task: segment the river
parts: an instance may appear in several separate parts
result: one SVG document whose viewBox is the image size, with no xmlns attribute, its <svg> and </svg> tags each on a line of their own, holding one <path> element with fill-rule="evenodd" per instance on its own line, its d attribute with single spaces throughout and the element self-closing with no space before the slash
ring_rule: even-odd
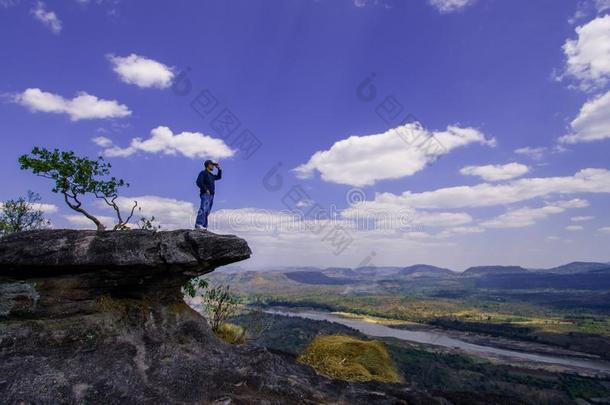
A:
<svg viewBox="0 0 610 405">
<path fill-rule="evenodd" d="M 376 323 L 370 322 L 360 319 L 343 317 L 333 313 L 313 311 L 290 311 L 270 309 L 264 312 L 272 314 L 316 320 L 324 320 L 348 326 L 372 337 L 390 337 L 412 342 L 439 346 L 461 350 L 471 354 L 487 357 L 517 359 L 540 364 L 572 367 L 610 374 L 610 363 L 594 360 L 570 357 L 558 357 L 549 355 L 517 351 L 470 343 L 438 332 L 399 329 Z"/>
</svg>

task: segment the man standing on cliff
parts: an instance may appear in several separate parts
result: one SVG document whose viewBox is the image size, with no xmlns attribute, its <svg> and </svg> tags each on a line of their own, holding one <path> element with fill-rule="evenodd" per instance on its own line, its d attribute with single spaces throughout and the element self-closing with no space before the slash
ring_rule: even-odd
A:
<svg viewBox="0 0 610 405">
<path fill-rule="evenodd" d="M 221 179 L 222 171 L 219 163 L 215 163 L 210 160 L 206 160 L 204 164 L 204 170 L 200 172 L 197 178 L 196 183 L 200 190 L 200 195 L 201 203 L 196 220 L 195 229 L 202 230 L 207 230 L 208 224 L 208 219 L 213 203 L 215 191 L 215 181 Z M 217 173 L 213 174 L 214 167 L 217 167 Z"/>
</svg>

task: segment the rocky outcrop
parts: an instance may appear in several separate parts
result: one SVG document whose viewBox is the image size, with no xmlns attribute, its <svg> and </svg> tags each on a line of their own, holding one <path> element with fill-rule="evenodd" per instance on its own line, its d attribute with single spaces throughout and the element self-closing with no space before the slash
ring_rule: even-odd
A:
<svg viewBox="0 0 610 405">
<path fill-rule="evenodd" d="M 432 403 L 442 401 L 400 385 L 370 384 L 353 384 L 322 378 L 309 368 L 255 346 L 231 346 L 215 338 L 204 318 L 184 303 L 180 288 L 188 279 L 213 271 L 216 267 L 248 258 L 251 253 L 246 241 L 234 236 L 183 230 L 170 232 L 45 230 L 14 234 L 0 240 L 0 403 L 216 403 L 220 404 L 243 403 L 285 404 L 290 403 Z"/>
<path fill-rule="evenodd" d="M 45 230 L 11 235 L 0 242 L 0 260 L 2 283 L 0 287 L 0 314 L 4 319 L 47 318 L 98 313 L 104 310 L 102 303 L 114 299 L 132 299 L 157 305 L 182 302 L 181 288 L 188 279 L 214 271 L 215 267 L 249 258 L 251 253 L 245 240 L 232 236 L 222 236 L 209 233 L 190 231 L 153 232 L 140 230 L 125 232 L 107 232 L 64 230 Z"/>
</svg>

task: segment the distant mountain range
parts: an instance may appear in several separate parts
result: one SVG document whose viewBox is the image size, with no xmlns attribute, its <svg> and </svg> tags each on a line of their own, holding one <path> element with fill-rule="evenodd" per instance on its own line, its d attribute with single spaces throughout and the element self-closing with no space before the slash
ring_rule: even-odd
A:
<svg viewBox="0 0 610 405">
<path fill-rule="evenodd" d="M 417 264 L 401 269 L 398 274 L 409 276 L 435 276 L 452 275 L 457 274 L 451 270 L 430 265 L 422 264 Z"/>
<path fill-rule="evenodd" d="M 333 285 L 339 285 L 350 284 L 355 281 L 347 278 L 334 277 L 330 277 L 320 271 L 296 271 L 294 272 L 289 272 L 285 273 L 285 276 L 292 280 L 305 284 Z"/>
<path fill-rule="evenodd" d="M 540 271 L 561 274 L 574 274 L 610 268 L 610 263 L 586 262 L 574 262 L 552 268 L 543 270 Z"/>
<path fill-rule="evenodd" d="M 551 268 L 543 269 L 529 269 L 519 266 L 513 266 L 491 265 L 470 267 L 462 272 L 426 264 L 417 264 L 405 267 L 395 266 L 369 266 L 356 268 L 338 267 L 332 267 L 326 268 L 309 266 L 279 267 L 257 270 L 283 273 L 300 272 L 320 272 L 330 277 L 354 277 L 366 275 L 377 276 L 389 276 L 396 275 L 417 277 L 422 276 L 477 276 L 493 274 L 511 274 L 542 273 L 565 274 L 577 274 L 610 269 L 610 263 L 594 262 L 581 262 L 577 261 Z M 228 266 L 217 270 L 226 273 L 240 273 L 248 270 L 237 266 Z"/>
<path fill-rule="evenodd" d="M 464 271 L 462 275 L 478 275 L 501 274 L 508 274 L 529 273 L 529 271 L 522 267 L 518 266 L 477 266 L 475 267 L 471 267 Z"/>
<path fill-rule="evenodd" d="M 288 267 L 276 268 L 265 271 L 246 271 L 242 269 L 229 268 L 219 271 L 233 277 L 240 277 L 241 281 L 254 285 L 274 285 L 278 288 L 303 285 L 345 286 L 356 291 L 370 291 L 377 288 L 408 288 L 415 285 L 424 286 L 450 285 L 465 288 L 468 284 L 477 288 L 509 290 L 548 289 L 610 290 L 610 264 L 597 262 L 574 262 L 547 269 L 528 269 L 518 266 L 503 266 L 495 265 L 471 267 L 462 272 L 456 272 L 449 269 L 425 264 L 417 264 L 405 267 L 391 266 L 378 267 L 370 266 L 356 268 L 332 267 L 327 268 L 307 267 Z"/>
</svg>

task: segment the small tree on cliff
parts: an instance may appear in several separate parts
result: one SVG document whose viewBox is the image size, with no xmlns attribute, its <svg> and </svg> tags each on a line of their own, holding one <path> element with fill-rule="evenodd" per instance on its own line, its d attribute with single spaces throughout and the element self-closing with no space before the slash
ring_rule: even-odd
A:
<svg viewBox="0 0 610 405">
<path fill-rule="evenodd" d="M 208 287 L 205 294 L 203 296 L 203 303 L 206 311 L 209 324 L 214 332 L 218 332 L 220 327 L 228 321 L 228 319 L 236 314 L 238 307 L 238 302 L 237 297 L 230 292 L 230 285 L 220 285 L 218 286 Z"/>
<path fill-rule="evenodd" d="M 39 209 L 41 199 L 39 195 L 31 191 L 28 191 L 27 197 L 20 197 L 14 200 L 8 200 L 0 204 L 0 236 L 4 236 L 11 233 L 48 227 L 50 223 L 44 216 L 43 212 Z"/>
<path fill-rule="evenodd" d="M 236 314 L 238 307 L 238 298 L 230 292 L 230 286 L 226 285 L 210 286 L 209 282 L 204 278 L 199 277 L 188 281 L 183 288 L 184 294 L 194 298 L 199 295 L 201 298 L 205 315 L 213 331 L 218 332 L 220 327 L 227 322 L 229 318 Z"/>
<path fill-rule="evenodd" d="M 61 151 L 57 149 L 50 151 L 44 148 L 34 147 L 29 155 L 23 155 L 18 159 L 22 170 L 30 169 L 34 174 L 42 177 L 52 179 L 55 183 L 52 191 L 63 195 L 66 203 L 70 208 L 82 214 L 96 225 L 98 230 L 104 230 L 105 228 L 101 221 L 85 209 L 80 199 L 84 196 L 90 194 L 103 201 L 115 211 L 118 222 L 112 229 L 125 229 L 131 218 L 137 205 L 137 200 L 133 205 L 128 216 L 124 220 L 117 202 L 119 188 L 130 186 L 123 180 L 110 176 L 110 163 L 105 162 L 101 156 L 96 160 L 77 156 L 71 151 Z"/>
</svg>

